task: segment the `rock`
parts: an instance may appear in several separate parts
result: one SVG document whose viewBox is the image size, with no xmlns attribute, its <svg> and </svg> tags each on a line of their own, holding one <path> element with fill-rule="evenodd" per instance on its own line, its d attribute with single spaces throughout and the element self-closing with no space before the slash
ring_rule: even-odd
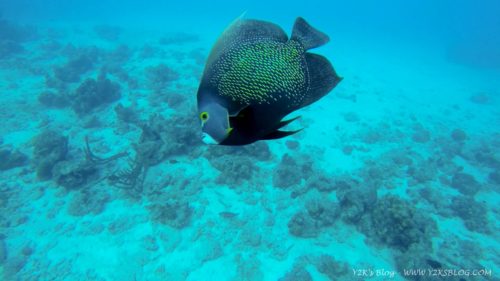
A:
<svg viewBox="0 0 500 281">
<path fill-rule="evenodd" d="M 491 102 L 491 98 L 488 94 L 484 92 L 481 92 L 470 96 L 469 100 L 473 103 L 483 105 L 489 104 Z"/>
<path fill-rule="evenodd" d="M 500 185 L 500 172 L 498 171 L 494 171 L 490 173 L 488 178 L 493 182 L 493 183 L 498 184 Z"/>
<path fill-rule="evenodd" d="M 68 138 L 55 131 L 46 130 L 36 136 L 33 142 L 34 146 L 34 160 L 37 172 L 37 175 L 40 180 L 47 180 L 52 178 L 52 170 L 55 164 L 60 161 L 65 159 L 68 151 Z"/>
<path fill-rule="evenodd" d="M 96 166 L 90 163 L 86 162 L 75 163 L 68 161 L 61 161 L 53 166 L 52 172 L 53 178 L 57 184 L 64 187 L 68 189 L 78 189 L 84 186 L 91 181 L 91 178 L 95 178 L 97 174 L 97 170 Z"/>
<path fill-rule="evenodd" d="M 27 260 L 26 257 L 16 256 L 11 258 L 10 258 L 5 262 L 3 266 L 4 268 L 4 276 L 4 280 L 20 280 L 16 278 L 17 273 L 23 269 L 26 264 Z"/>
<path fill-rule="evenodd" d="M 0 171 L 3 171 L 22 166 L 26 164 L 28 160 L 28 157 L 24 154 L 18 151 L 13 151 L 5 149 L 1 149 L 0 152 Z"/>
<path fill-rule="evenodd" d="M 344 114 L 344 120 L 348 122 L 358 122 L 360 120 L 358 115 L 354 112 L 349 112 Z"/>
<path fill-rule="evenodd" d="M 286 145 L 288 149 L 292 150 L 296 150 L 298 149 L 300 145 L 299 142 L 291 140 L 287 140 L 285 143 L 285 145 Z"/>
<path fill-rule="evenodd" d="M 462 142 L 466 140 L 467 139 L 467 135 L 464 130 L 458 129 L 454 129 L 451 133 L 451 137 L 454 141 L 458 142 Z"/>
<path fill-rule="evenodd" d="M 63 108 L 70 105 L 70 102 L 67 96 L 63 94 L 59 93 L 49 92 L 51 91 L 46 91 L 41 93 L 40 93 L 38 97 L 38 101 L 43 105 L 47 107 L 58 108 Z"/>
<path fill-rule="evenodd" d="M 412 136 L 412 140 L 415 142 L 420 143 L 425 143 L 429 141 L 430 139 L 430 133 L 428 130 L 424 129 L 417 129 Z"/>
<path fill-rule="evenodd" d="M 7 251 L 7 247 L 4 239 L 0 239 L 0 266 L 2 266 L 5 262 L 6 261 L 8 256 Z"/>
</svg>

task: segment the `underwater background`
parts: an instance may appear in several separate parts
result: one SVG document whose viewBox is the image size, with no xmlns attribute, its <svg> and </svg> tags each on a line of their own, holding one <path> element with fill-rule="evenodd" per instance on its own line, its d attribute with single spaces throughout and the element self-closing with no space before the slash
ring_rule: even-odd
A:
<svg viewBox="0 0 500 281">
<path fill-rule="evenodd" d="M 441 280 L 500 280 L 500 1 L 427 1 L 160 1 L 0 0 L 0 280 Z M 274 22 L 290 34 L 295 17 L 302 16 L 313 26 L 329 35 L 331 42 L 311 51 L 328 57 L 343 80 L 329 95 L 291 115 L 302 117 L 289 126 L 306 129 L 288 138 L 235 147 L 203 145 L 196 107 L 196 93 L 207 55 L 218 36 L 232 21 L 245 12 L 245 17 Z"/>
</svg>

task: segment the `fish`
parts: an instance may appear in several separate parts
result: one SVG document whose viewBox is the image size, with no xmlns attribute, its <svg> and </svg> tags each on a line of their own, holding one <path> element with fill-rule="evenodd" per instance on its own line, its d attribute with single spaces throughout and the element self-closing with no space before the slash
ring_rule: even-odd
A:
<svg viewBox="0 0 500 281">
<path fill-rule="evenodd" d="M 285 131 L 281 129 L 301 116 L 285 120 L 283 119 L 291 113 L 315 102 L 330 92 L 342 79 L 336 72 L 328 59 L 321 55 L 308 52 L 309 50 L 326 44 L 330 40 L 327 35 L 313 27 L 301 17 L 296 18 L 290 38 L 277 24 L 264 21 L 239 17 L 225 29 L 213 46 L 207 59 L 197 92 L 198 115 L 201 125 L 203 143 L 234 146 L 251 144 L 257 141 L 278 139 L 292 135 L 302 130 Z"/>
</svg>

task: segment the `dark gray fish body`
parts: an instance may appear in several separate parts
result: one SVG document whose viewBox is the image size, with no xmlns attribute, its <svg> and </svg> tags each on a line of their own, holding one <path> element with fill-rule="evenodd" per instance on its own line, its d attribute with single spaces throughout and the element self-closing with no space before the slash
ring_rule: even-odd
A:
<svg viewBox="0 0 500 281">
<path fill-rule="evenodd" d="M 271 23 L 254 20 L 237 20 L 223 33 L 214 46 L 208 59 L 198 92 L 198 106 L 205 142 L 226 145 L 244 145 L 260 140 L 282 138 L 298 131 L 289 132 L 278 130 L 294 120 L 282 121 L 283 117 L 296 110 L 315 102 L 332 90 L 341 79 L 335 72 L 329 61 L 320 55 L 308 53 L 307 50 L 325 44 L 329 40 L 327 36 L 308 25 L 302 18 L 297 18 L 290 40 L 280 27 Z"/>
</svg>

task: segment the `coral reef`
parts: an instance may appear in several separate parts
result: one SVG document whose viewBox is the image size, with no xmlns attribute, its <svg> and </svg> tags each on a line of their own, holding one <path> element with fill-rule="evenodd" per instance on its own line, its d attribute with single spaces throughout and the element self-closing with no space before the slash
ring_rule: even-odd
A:
<svg viewBox="0 0 500 281">
<path fill-rule="evenodd" d="M 177 110 L 181 110 L 186 103 L 187 101 L 186 96 L 184 95 L 179 94 L 175 93 L 169 93 L 166 98 L 166 102 L 170 108 Z"/>
<path fill-rule="evenodd" d="M 359 173 L 365 185 L 371 188 L 379 188 L 383 186 L 391 186 L 393 183 L 393 179 L 402 173 L 400 165 L 394 165 L 394 160 L 386 161 L 390 159 L 385 159 L 385 157 L 381 157 L 380 161 L 369 159 L 365 161 L 365 165 Z"/>
<path fill-rule="evenodd" d="M 126 153 L 119 153 L 106 158 L 102 158 L 95 155 L 90 148 L 88 137 L 85 137 L 85 146 L 83 150 L 85 154 L 85 160 L 71 161 L 61 160 L 54 164 L 51 171 L 53 180 L 59 185 L 69 190 L 81 189 L 81 188 L 90 186 L 100 180 L 99 177 L 99 166 L 108 163 L 117 159 L 129 155 Z"/>
<path fill-rule="evenodd" d="M 275 170 L 273 177 L 273 186 L 280 188 L 288 188 L 300 184 L 302 179 L 307 176 L 303 171 L 311 168 L 306 166 L 301 166 L 297 161 L 288 154 L 284 154 L 280 162 Z"/>
<path fill-rule="evenodd" d="M 307 129 L 303 133 L 279 140 L 261 141 L 245 146 L 211 146 L 202 144 L 196 106 L 196 91 L 210 48 L 199 36 L 186 33 L 158 33 L 157 27 L 146 23 L 139 33 L 130 25 L 122 27 L 39 21 L 40 41 L 35 31 L 0 19 L 0 74 L 0 98 L 4 104 L 0 117 L 5 122 L 0 139 L 0 279 L 10 280 L 197 280 L 210 279 L 257 280 L 330 280 L 349 281 L 403 279 L 465 281 L 467 277 L 404 276 L 404 269 L 488 269 L 500 264 L 497 246 L 498 194 L 500 185 L 500 134 L 493 125 L 498 118 L 498 87 L 479 77 L 480 73 L 437 61 L 430 70 L 414 59 L 404 61 L 411 72 L 399 73 L 389 66 L 379 70 L 377 62 L 362 63 L 368 53 L 343 69 L 347 78 L 340 88 L 315 107 L 306 109 L 299 125 Z M 355 269 L 386 269 L 397 276 L 359 276 Z M 380 61 L 394 62 L 394 47 L 376 46 Z M 96 246 L 120 258 L 106 260 L 103 266 L 95 266 L 95 259 L 102 256 Z M 456 74 L 473 78 L 474 83 L 453 83 Z M 438 92 L 441 97 L 423 110 L 419 106 Z M 76 148 L 72 142 L 88 134 L 96 140 L 81 142 Z M 419 78 L 430 80 L 422 88 Z M 335 110 L 330 109 L 329 101 L 335 101 Z M 127 153 L 116 153 L 128 145 Z M 429 58 L 422 52 L 415 57 Z"/>
<path fill-rule="evenodd" d="M 466 269 L 484 268 L 484 266 L 480 264 L 485 258 L 483 248 L 478 245 L 477 241 L 469 240 L 464 240 L 455 235 L 451 235 L 446 238 L 436 247 L 435 252 L 437 256 L 436 259 L 442 264 L 444 268 L 448 268 L 452 267 L 457 268 L 468 268 Z"/>
<path fill-rule="evenodd" d="M 139 117 L 137 113 L 132 106 L 126 107 L 124 106 L 120 103 L 114 107 L 114 110 L 116 114 L 118 119 L 126 123 L 137 124 L 139 120 Z"/>
<path fill-rule="evenodd" d="M 3 270 L 3 280 L 18 280 L 20 279 L 16 278 L 17 274 L 25 267 L 28 260 L 27 257 L 21 256 L 15 256 L 11 258 L 10 258 L 4 263 Z"/>
<path fill-rule="evenodd" d="M 32 40 L 38 36 L 37 30 L 32 27 L 23 26 L 17 25 L 13 23 L 6 20 L 0 19 L 0 34 L 2 34 L 1 40 L 7 40 L 15 42 L 26 42 Z"/>
<path fill-rule="evenodd" d="M 409 270 L 424 269 L 426 270 L 432 267 L 426 262 L 426 258 L 424 254 L 417 251 L 408 250 L 402 253 L 398 253 L 395 257 L 395 263 L 396 269 L 400 272 L 404 272 Z M 414 276 L 410 274 L 407 274 L 406 279 L 409 280 L 416 280 L 414 281 L 427 280 L 422 276 Z M 434 280 L 441 280 L 439 279 L 431 279 Z"/>
<path fill-rule="evenodd" d="M 129 83 L 129 86 L 135 85 L 138 82 L 130 76 L 128 71 L 123 68 L 134 54 L 134 52 L 131 48 L 124 44 L 121 44 L 114 49 L 102 55 L 103 59 L 103 66 L 100 71 L 106 73 L 114 74 L 113 75 L 122 81 Z"/>
<path fill-rule="evenodd" d="M 324 227 L 331 226 L 335 222 L 338 217 L 340 213 L 340 209 L 338 205 L 332 201 L 327 200 L 324 197 L 320 199 L 316 199 L 308 200 L 305 205 L 307 213 L 310 217 L 316 221 L 316 225 L 320 227 Z"/>
<path fill-rule="evenodd" d="M 162 116 L 158 115 L 152 115 L 146 124 L 141 125 L 142 131 L 139 146 L 151 145 L 156 147 L 156 151 L 153 152 L 149 149 L 145 149 L 142 151 L 151 151 L 151 155 L 146 156 L 152 165 L 159 163 L 168 157 L 176 155 L 186 155 L 193 151 L 193 148 L 200 144 L 200 140 L 193 136 L 197 136 L 198 125 L 195 118 L 190 115 L 179 115 L 166 119 Z"/>
<path fill-rule="evenodd" d="M 167 203 L 151 205 L 148 207 L 150 211 L 153 220 L 159 222 L 159 223 L 168 225 L 174 228 L 180 229 L 185 227 L 189 225 L 191 221 L 193 214 L 193 209 L 188 203 L 174 202 L 165 202 Z"/>
<path fill-rule="evenodd" d="M 12 41 L 1 40 L 0 43 L 0 60 L 3 59 L 8 58 L 23 52 L 24 51 L 25 51 L 24 47 L 20 43 Z"/>
<path fill-rule="evenodd" d="M 489 225 L 488 218 L 488 212 L 486 206 L 483 204 L 474 200 L 474 198 L 467 196 L 458 196 L 452 199 L 451 208 L 456 216 L 460 217 L 464 221 L 464 225 L 471 231 L 483 233 L 490 233 L 491 230 Z"/>
<path fill-rule="evenodd" d="M 495 170 L 500 170 L 500 143 L 495 143 L 481 142 L 478 147 L 471 149 L 469 158 L 475 161 L 480 166 L 485 166 L 491 168 Z M 494 139 L 500 139 L 499 136 L 495 136 Z"/>
<path fill-rule="evenodd" d="M 171 83 L 179 78 L 179 73 L 171 68 L 164 64 L 158 64 L 160 65 L 147 67 L 144 73 L 146 73 L 146 77 L 149 83 L 149 87 L 156 92 L 161 92 L 165 90 Z"/>
<path fill-rule="evenodd" d="M 435 270 L 456 268 L 457 269 L 469 269 L 467 270 L 486 268 L 478 262 L 482 259 L 481 249 L 477 244 L 466 240 L 461 240 L 453 235 L 442 242 L 435 251 L 436 255 L 432 255 L 428 251 L 415 247 L 411 247 L 408 251 L 404 252 L 396 253 L 394 260 L 395 260 L 396 269 L 400 272 L 409 272 L 416 269 L 424 269 L 428 270 L 435 269 Z M 464 281 L 463 276 L 444 275 L 442 276 L 434 276 L 431 280 L 441 280 Z M 423 280 L 429 280 L 427 276 L 407 274 L 405 279 L 418 281 Z M 487 280 L 485 279 L 475 279 L 478 280 Z"/>
<path fill-rule="evenodd" d="M 340 213 L 340 208 L 337 204 L 323 197 L 324 198 L 310 200 L 306 202 L 306 212 L 302 211 L 295 214 L 289 222 L 288 225 L 289 232 L 294 236 L 306 238 L 316 237 L 322 228 L 330 226 L 336 221 Z"/>
<path fill-rule="evenodd" d="M 454 188 L 461 192 L 462 194 L 467 195 L 473 196 L 474 195 L 481 189 L 481 186 L 479 182 L 471 175 L 466 173 L 461 172 L 457 172 L 459 173 L 456 173 L 452 176 L 450 185 Z"/>
<path fill-rule="evenodd" d="M 301 265 L 295 264 L 291 271 L 290 271 L 283 276 L 277 281 L 313 281 L 313 279 L 309 272 L 305 269 L 305 267 Z"/>
<path fill-rule="evenodd" d="M 314 259 L 314 264 L 319 272 L 327 276 L 331 281 L 338 280 L 352 280 L 353 276 L 349 265 L 347 263 L 338 261 L 333 257 L 329 255 L 324 254 Z"/>
<path fill-rule="evenodd" d="M 334 190 L 336 186 L 335 187 L 335 182 L 327 175 L 323 173 L 317 172 L 313 174 L 306 180 L 306 186 L 307 186 L 309 190 L 314 189 L 315 189 L 321 192 L 329 192 Z"/>
<path fill-rule="evenodd" d="M 105 74 L 100 74 L 97 80 L 89 78 L 82 83 L 71 96 L 73 110 L 78 114 L 81 115 L 87 114 L 99 106 L 111 103 L 121 98 L 120 85 L 106 78 Z"/>
<path fill-rule="evenodd" d="M 40 93 L 38 97 L 38 101 L 43 105 L 47 107 L 59 108 L 63 108 L 70 105 L 70 101 L 67 95 L 50 91 L 45 91 L 41 93 Z"/>
<path fill-rule="evenodd" d="M 431 248 L 431 238 L 437 234 L 437 225 L 433 219 L 424 215 L 406 201 L 394 196 L 389 195 L 379 199 L 372 209 L 369 220 L 362 220 L 364 224 L 360 225 L 361 230 L 370 237 L 381 244 L 389 246 L 402 251 L 407 251 L 413 245 L 418 245 L 427 248 Z"/>
<path fill-rule="evenodd" d="M 216 182 L 221 184 L 225 184 L 233 188 L 240 187 L 244 182 L 248 182 L 252 180 L 254 174 L 258 173 L 259 169 L 257 165 L 250 159 L 246 157 L 242 157 L 231 155 L 225 155 L 218 157 L 209 159 L 212 166 L 222 173 L 217 177 Z"/>
<path fill-rule="evenodd" d="M 450 136 L 455 142 L 459 142 L 460 143 L 464 141 L 468 138 L 466 132 L 461 129 L 457 129 L 459 128 L 455 129 L 451 132 Z"/>
<path fill-rule="evenodd" d="M 408 168 L 407 172 L 411 177 L 413 181 L 412 183 L 417 184 L 421 184 L 429 182 L 437 178 L 438 173 L 438 169 L 436 163 L 431 159 L 423 159 L 420 161 L 416 161 Z"/>
<path fill-rule="evenodd" d="M 129 194 L 133 196 L 137 196 L 141 194 L 143 190 L 143 184 L 146 177 L 149 166 L 147 166 L 140 153 L 136 153 L 136 158 L 129 160 L 129 167 L 121 170 L 114 173 L 108 177 L 108 181 L 113 185 L 120 188 L 130 191 Z"/>
<path fill-rule="evenodd" d="M 363 215 L 370 212 L 373 207 L 377 201 L 377 194 L 376 189 L 372 188 L 363 189 L 359 188 L 346 188 L 337 190 L 336 195 L 340 205 L 341 210 L 340 214 L 342 220 L 349 223 L 356 224 L 360 221 Z"/>
<path fill-rule="evenodd" d="M 421 143 L 426 143 L 430 140 L 431 136 L 429 131 L 426 129 L 420 124 L 416 124 L 414 127 L 414 132 L 412 135 L 412 139 L 414 142 Z"/>
<path fill-rule="evenodd" d="M 268 161 L 272 159 L 272 154 L 267 143 L 265 142 L 257 142 L 250 145 L 242 146 L 238 147 L 234 146 L 211 146 L 207 147 L 206 152 L 205 158 L 209 159 L 226 155 L 231 155 L 241 157 L 249 157 L 258 161 Z"/>
<path fill-rule="evenodd" d="M 68 138 L 57 132 L 50 130 L 45 130 L 34 138 L 33 142 L 34 152 L 34 163 L 36 167 L 37 177 L 41 180 L 48 180 L 52 178 L 52 170 L 56 163 L 65 159 L 68 151 Z"/>
<path fill-rule="evenodd" d="M 238 187 L 240 185 L 245 181 L 249 181 L 252 180 L 252 176 L 257 173 L 258 173 L 259 169 L 251 159 L 241 157 L 237 157 L 226 155 L 212 160 L 211 163 L 215 168 L 221 172 L 216 181 L 216 182 L 230 185 L 234 187 Z"/>
<path fill-rule="evenodd" d="M 181 155 L 186 155 L 194 152 L 198 144 L 196 138 L 194 138 L 196 127 L 195 123 L 196 119 L 189 116 L 177 116 L 166 120 L 163 116 L 155 114 L 151 116 L 147 122 L 138 124 L 142 128 L 142 133 L 138 143 L 134 145 L 135 157 L 129 162 L 129 168 L 119 171 L 108 178 L 113 185 L 131 191 L 134 196 L 140 195 L 143 190 L 143 184 L 149 168 L 158 164 L 170 157 Z"/>
<path fill-rule="evenodd" d="M 79 54 L 74 57 L 70 58 L 63 66 L 53 68 L 55 78 L 65 83 L 75 83 L 80 81 L 80 77 L 84 74 L 92 70 L 97 59 L 97 52 L 88 51 Z"/>
<path fill-rule="evenodd" d="M 438 214 L 445 217 L 449 217 L 453 215 L 449 207 L 450 203 L 449 200 L 443 200 L 443 193 L 438 189 L 431 187 L 425 187 L 423 188 L 418 190 L 418 196 L 428 201 L 436 210 Z"/>
<path fill-rule="evenodd" d="M 488 176 L 488 179 L 493 183 L 499 185 L 500 185 L 500 171 L 495 171 L 491 172 Z"/>
<path fill-rule="evenodd" d="M 8 21 L 0 19 L 0 60 L 4 59 L 23 52 L 25 50 L 22 43 L 35 39 L 37 36 L 37 32 L 34 28 L 30 27 L 26 27 L 17 25 Z"/>
<path fill-rule="evenodd" d="M 288 223 L 288 227 L 290 234 L 298 237 L 307 238 L 312 238 L 317 237 L 319 233 L 319 229 L 316 225 L 316 223 L 307 213 L 303 212 L 298 212 L 300 213 L 295 214 Z"/>
<path fill-rule="evenodd" d="M 23 153 L 16 150 L 2 149 L 0 149 L 0 171 L 3 171 L 18 167 L 25 165 L 28 161 L 28 157 L 24 154 Z"/>
</svg>

